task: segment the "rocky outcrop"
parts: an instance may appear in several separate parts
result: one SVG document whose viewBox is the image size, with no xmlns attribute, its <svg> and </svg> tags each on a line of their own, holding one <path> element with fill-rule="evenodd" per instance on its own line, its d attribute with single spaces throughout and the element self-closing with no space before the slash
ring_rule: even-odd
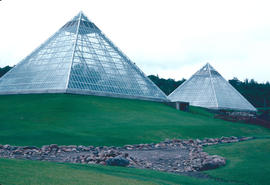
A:
<svg viewBox="0 0 270 185">
<path fill-rule="evenodd" d="M 128 160 L 125 158 L 121 156 L 115 156 L 117 157 L 107 159 L 106 162 L 107 165 L 114 166 L 122 166 L 124 167 L 129 165 L 129 160 Z"/>
<path fill-rule="evenodd" d="M 209 138 L 201 140 L 198 139 L 194 140 L 179 140 L 181 139 L 165 140 L 164 142 L 147 144 L 126 145 L 122 147 L 114 147 L 100 146 L 100 147 L 76 145 L 60 146 L 55 144 L 45 145 L 40 148 L 33 146 L 22 146 L 0 145 L 0 157 L 9 158 L 25 159 L 47 161 L 89 164 L 96 164 L 118 166 L 126 166 L 140 168 L 144 168 L 177 173 L 202 171 L 203 170 L 213 169 L 226 164 L 225 158 L 217 155 L 210 155 L 203 151 L 203 147 L 223 143 L 231 143 L 254 139 L 250 137 L 233 137 Z"/>
</svg>

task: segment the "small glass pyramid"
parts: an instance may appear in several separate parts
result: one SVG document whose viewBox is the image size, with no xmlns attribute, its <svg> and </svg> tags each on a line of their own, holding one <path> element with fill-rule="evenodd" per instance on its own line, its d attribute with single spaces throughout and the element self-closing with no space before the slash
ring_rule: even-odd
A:
<svg viewBox="0 0 270 185">
<path fill-rule="evenodd" d="M 69 21 L 58 31 L 45 42 L 0 79 L 0 94 L 43 93 L 68 93 L 85 94 L 107 96 L 121 97 L 142 99 L 162 101 L 167 101 L 166 95 L 132 62 L 103 34 L 97 26 L 93 23 L 81 12 Z"/>
<path fill-rule="evenodd" d="M 194 74 L 191 78 L 186 81 L 175 90 L 168 96 L 171 101 L 182 101 L 189 102 L 190 105 L 208 108 L 211 109 L 228 109 L 235 110 L 252 111 L 256 111 L 256 108 L 251 105 L 237 90 L 233 87 L 208 63 L 206 65 Z"/>
</svg>

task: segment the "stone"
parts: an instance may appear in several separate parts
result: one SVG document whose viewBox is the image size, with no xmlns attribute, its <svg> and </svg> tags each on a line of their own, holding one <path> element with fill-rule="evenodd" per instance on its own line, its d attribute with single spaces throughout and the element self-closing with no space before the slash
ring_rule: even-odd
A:
<svg viewBox="0 0 270 185">
<path fill-rule="evenodd" d="M 193 144 L 194 142 L 194 140 L 190 139 L 189 138 L 188 143 Z"/>
<path fill-rule="evenodd" d="M 230 136 L 232 137 L 212 138 L 206 138 L 202 140 L 197 139 L 193 140 L 189 139 L 185 140 L 179 139 L 168 140 L 158 143 L 143 144 L 125 145 L 124 147 L 102 146 L 98 147 L 78 145 L 59 146 L 55 144 L 43 146 L 41 149 L 33 146 L 20 147 L 7 145 L 0 145 L 0 157 L 16 158 L 49 161 L 74 163 L 91 164 L 97 164 L 117 166 L 127 166 L 139 168 L 146 168 L 177 173 L 183 172 L 198 171 L 216 168 L 226 164 L 225 158 L 215 155 L 211 156 L 207 153 L 203 151 L 203 146 L 212 145 L 220 143 L 225 143 L 243 141 L 253 139 L 249 137 L 238 137 Z M 146 153 L 141 156 L 139 154 L 144 152 Z M 171 155 L 170 151 L 174 152 Z"/>
<path fill-rule="evenodd" d="M 48 150 L 49 150 L 49 146 L 48 145 L 44 145 L 43 147 L 42 145 L 41 151 L 44 152 Z"/>
<path fill-rule="evenodd" d="M 80 145 L 76 148 L 80 151 L 90 151 L 90 148 L 89 147 L 85 147 L 85 146 Z"/>
<path fill-rule="evenodd" d="M 72 148 L 66 147 L 61 147 L 61 150 L 65 152 L 72 152 Z"/>
<path fill-rule="evenodd" d="M 218 167 L 223 166 L 227 163 L 226 162 L 225 158 L 222 157 L 217 155 L 213 155 L 211 156 L 207 156 L 205 160 L 203 161 L 202 166 L 200 170 L 203 171 L 201 170 L 206 170 L 218 168 Z"/>
<path fill-rule="evenodd" d="M 23 153 L 23 151 L 21 150 L 17 150 L 13 151 L 13 154 L 18 155 L 22 155 Z"/>
<path fill-rule="evenodd" d="M 52 148 L 58 149 L 58 145 L 56 144 L 52 144 L 48 146 L 52 149 L 54 149 Z"/>
<path fill-rule="evenodd" d="M 76 148 L 72 148 L 71 151 L 74 152 L 78 152 Z"/>
<path fill-rule="evenodd" d="M 7 144 L 5 145 L 3 145 L 3 149 L 10 150 L 11 148 L 11 146 Z"/>
<path fill-rule="evenodd" d="M 89 161 L 93 161 L 94 157 L 93 159 L 93 156 L 86 156 L 84 160 L 85 161 L 88 163 Z"/>
<path fill-rule="evenodd" d="M 35 146 L 26 146 L 21 149 L 26 149 L 33 150 L 34 149 L 39 150 L 39 148 Z"/>
<path fill-rule="evenodd" d="M 148 162 L 146 162 L 145 167 L 148 168 L 152 167 L 152 163 Z"/>
<path fill-rule="evenodd" d="M 129 165 L 129 160 L 128 160 L 125 158 L 121 156 L 115 156 L 117 157 L 107 159 L 106 161 L 106 165 L 115 166 L 122 166 L 124 167 Z"/>
<path fill-rule="evenodd" d="M 200 144 L 201 143 L 203 142 L 199 139 L 196 139 L 196 143 Z"/>
<path fill-rule="evenodd" d="M 98 164 L 105 165 L 106 165 L 106 162 L 104 161 L 102 161 Z"/>
<path fill-rule="evenodd" d="M 95 156 L 98 156 L 99 152 L 96 150 L 94 150 L 93 153 Z"/>
<path fill-rule="evenodd" d="M 125 153 L 121 155 L 125 158 L 126 158 L 130 155 L 127 153 Z"/>
<path fill-rule="evenodd" d="M 254 139 L 254 137 L 242 137 L 238 140 L 240 141 L 244 141 Z"/>
</svg>

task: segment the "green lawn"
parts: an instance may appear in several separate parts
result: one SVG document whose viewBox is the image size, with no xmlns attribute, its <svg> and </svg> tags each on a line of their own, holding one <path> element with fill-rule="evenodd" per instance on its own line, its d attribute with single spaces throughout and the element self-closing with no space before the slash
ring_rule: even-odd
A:
<svg viewBox="0 0 270 185">
<path fill-rule="evenodd" d="M 270 135 L 270 131 L 264 128 L 258 126 L 227 122 L 222 120 L 213 119 L 209 113 L 197 108 L 191 108 L 191 113 L 182 112 L 174 109 L 161 103 L 145 101 L 103 97 L 62 94 L 39 94 L 35 95 L 16 95 L 0 96 L 0 144 L 25 145 L 34 145 L 39 146 L 54 143 L 62 145 L 78 144 L 87 145 L 113 145 L 118 146 L 128 144 L 159 142 L 167 138 L 196 138 L 230 136 L 263 136 Z"/>
<path fill-rule="evenodd" d="M 112 145 L 119 146 L 127 144 L 159 142 L 167 138 L 196 138 L 230 136 L 256 136 L 267 138 L 245 142 L 207 147 L 206 151 L 223 156 L 227 159 L 227 166 L 218 169 L 205 172 L 215 178 L 221 178 L 225 181 L 216 181 L 212 179 L 200 179 L 155 171 L 94 165 L 66 164 L 35 161 L 0 159 L 0 184 L 128 184 L 168 184 L 197 185 L 233 184 L 264 185 L 270 184 L 269 172 L 270 160 L 270 138 L 270 130 L 255 125 L 227 122 L 222 120 L 214 119 L 212 114 L 200 108 L 191 107 L 191 111 L 187 113 L 176 110 L 161 103 L 145 101 L 103 97 L 62 94 L 39 94 L 35 95 L 16 95 L 0 96 L 0 144 L 25 145 L 34 145 L 38 146 L 55 143 L 62 145 L 78 144 L 87 145 Z"/>
<path fill-rule="evenodd" d="M 188 185 L 231 185 L 232 183 L 217 182 L 213 180 L 203 179 L 198 179 L 190 177 L 167 173 L 164 173 L 151 170 L 142 170 L 131 168 L 113 167 L 94 165 L 68 164 L 64 164 L 48 162 L 32 161 L 18 160 L 4 159 L 0 159 L 0 184 L 6 185 L 13 184 L 25 185 L 38 184 L 59 185 L 80 184 L 84 185 L 89 184 L 94 185 L 98 184 L 103 185 L 105 184 L 114 185 L 145 185 L 164 184 L 171 185 L 175 184 Z M 236 183 L 235 185 L 240 185 Z"/>
<path fill-rule="evenodd" d="M 227 159 L 227 163 L 225 167 L 214 170 L 207 171 L 206 173 L 214 177 L 222 178 L 226 180 L 242 182 L 243 184 L 252 185 L 269 185 L 270 183 L 270 139 L 256 139 L 258 140 L 253 140 L 245 142 L 230 144 L 219 145 L 208 147 L 204 150 L 212 154 L 217 154 L 223 156 Z"/>
</svg>

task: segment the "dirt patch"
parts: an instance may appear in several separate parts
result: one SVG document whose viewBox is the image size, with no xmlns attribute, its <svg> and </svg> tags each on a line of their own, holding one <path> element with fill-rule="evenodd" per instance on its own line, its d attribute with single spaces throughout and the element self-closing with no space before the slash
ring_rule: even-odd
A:
<svg viewBox="0 0 270 185">
<path fill-rule="evenodd" d="M 250 137 L 231 137 L 214 138 L 209 138 L 202 140 L 197 139 L 195 140 L 182 140 L 178 139 L 168 140 L 158 143 L 131 145 L 126 145 L 122 147 L 111 147 L 103 146 L 99 147 L 87 146 L 77 146 L 73 145 L 65 146 L 59 146 L 55 144 L 47 145 L 40 148 L 33 146 L 22 146 L 0 145 L 0 157 L 5 158 L 11 158 L 59 162 L 71 163 L 94 164 L 108 165 L 125 166 L 139 168 L 144 168 L 162 171 L 185 174 L 188 173 L 191 175 L 200 177 L 205 177 L 205 175 L 196 173 L 205 170 L 217 168 L 226 164 L 225 158 L 217 155 L 210 155 L 203 151 L 203 146 L 212 145 L 222 143 L 231 143 L 254 139 Z"/>
</svg>

